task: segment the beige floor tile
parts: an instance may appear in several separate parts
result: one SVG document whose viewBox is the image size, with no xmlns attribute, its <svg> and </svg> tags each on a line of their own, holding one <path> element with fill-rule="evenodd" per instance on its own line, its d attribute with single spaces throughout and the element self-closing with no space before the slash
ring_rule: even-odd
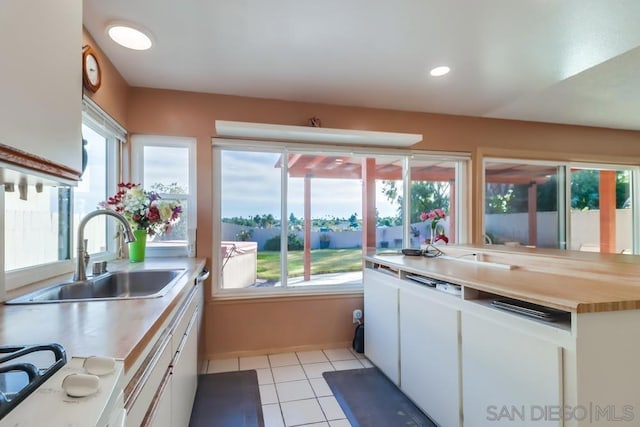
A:
<svg viewBox="0 0 640 427">
<path fill-rule="evenodd" d="M 263 405 L 279 403 L 278 396 L 276 392 L 275 384 L 266 384 L 264 385 L 259 385 L 259 389 L 261 401 L 262 406 Z"/>
<path fill-rule="evenodd" d="M 342 419 L 338 420 L 334 420 L 330 421 L 329 422 L 330 427 L 352 427 L 351 423 L 346 419 Z"/>
<path fill-rule="evenodd" d="M 317 363 L 329 361 L 321 350 L 317 350 L 315 351 L 311 351 L 297 352 L 297 356 L 302 364 Z"/>
<path fill-rule="evenodd" d="M 265 427 L 284 427 L 284 424 L 280 406 L 279 404 L 271 404 L 262 406 L 263 416 Z"/>
<path fill-rule="evenodd" d="M 285 366 L 301 364 L 297 357 L 295 353 L 281 353 L 279 354 L 272 354 L 268 356 L 271 367 L 278 367 Z"/>
<path fill-rule="evenodd" d="M 279 383 L 275 385 L 278 397 L 280 403 L 290 401 L 307 399 L 316 397 L 312 388 L 308 380 L 302 380 L 300 381 L 295 381 Z"/>
<path fill-rule="evenodd" d="M 295 426 L 314 423 L 322 422 L 326 421 L 320 405 L 316 399 L 307 399 L 281 403 L 281 406 L 285 424 L 287 426 Z"/>
<path fill-rule="evenodd" d="M 304 371 L 308 378 L 322 378 L 322 373 L 325 372 L 334 370 L 334 368 L 330 362 L 321 362 L 323 363 L 306 364 L 302 365 Z"/>
<path fill-rule="evenodd" d="M 269 384 L 273 384 L 274 382 L 273 376 L 271 370 L 272 369 L 266 368 L 262 369 L 256 369 L 257 374 L 258 378 L 258 384 L 260 385 Z"/>
<path fill-rule="evenodd" d="M 358 360 L 354 359 L 355 360 L 345 360 L 335 361 L 331 362 L 336 370 L 341 370 L 356 369 L 363 368 L 363 367 L 362 363 Z"/>
<path fill-rule="evenodd" d="M 323 351 L 327 357 L 330 361 L 349 360 L 357 359 L 356 357 L 349 349 L 345 348 L 341 348 L 337 349 L 324 349 Z"/>
<path fill-rule="evenodd" d="M 239 371 L 238 362 L 238 358 L 230 358 L 227 359 L 210 360 L 207 369 L 207 373 L 219 373 L 224 372 Z"/>
<path fill-rule="evenodd" d="M 329 396 L 333 395 L 332 391 L 324 378 L 314 378 L 309 380 L 312 387 L 316 396 L 316 397 Z"/>
<path fill-rule="evenodd" d="M 260 369 L 265 368 L 270 368 L 269 362 L 267 356 L 251 356 L 249 357 L 240 357 L 239 360 L 240 370 Z"/>
<path fill-rule="evenodd" d="M 346 417 L 335 397 L 331 396 L 317 398 L 320 404 L 327 420 L 332 420 L 343 419 Z"/>
<path fill-rule="evenodd" d="M 290 366 L 278 367 L 272 368 L 273 378 L 275 383 L 284 382 L 302 380 L 307 379 L 301 365 Z"/>
</svg>

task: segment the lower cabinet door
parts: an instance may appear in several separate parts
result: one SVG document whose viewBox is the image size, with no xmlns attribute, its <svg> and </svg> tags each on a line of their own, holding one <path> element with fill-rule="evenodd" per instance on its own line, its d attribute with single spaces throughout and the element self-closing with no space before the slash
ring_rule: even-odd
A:
<svg viewBox="0 0 640 427">
<path fill-rule="evenodd" d="M 364 276 L 364 305 L 365 327 L 365 354 L 394 384 L 399 385 L 399 339 L 398 306 L 398 279 L 382 273 L 365 269 Z"/>
<path fill-rule="evenodd" d="M 172 426 L 188 426 L 195 397 L 197 386 L 197 327 L 198 311 L 196 310 L 193 314 L 190 322 L 173 363 L 171 411 Z"/>
<path fill-rule="evenodd" d="M 400 296 L 401 390 L 437 423 L 442 426 L 461 426 L 460 379 L 459 309 L 441 304 L 424 296 L 425 290 L 417 292 L 401 289 Z"/>
<path fill-rule="evenodd" d="M 142 425 L 153 427 L 172 427 L 172 416 L 171 412 L 172 406 L 171 402 L 172 400 L 172 377 L 171 372 L 169 369 L 166 375 L 156 397 L 158 401 L 154 402 L 153 411 L 145 421 L 149 421 Z"/>
<path fill-rule="evenodd" d="M 462 339 L 463 391 L 464 425 L 473 426 L 494 426 L 498 425 L 519 426 L 563 426 L 562 418 L 558 412 L 562 404 L 562 348 L 554 344 L 510 327 L 503 321 L 499 322 L 471 314 L 462 313 Z"/>
</svg>

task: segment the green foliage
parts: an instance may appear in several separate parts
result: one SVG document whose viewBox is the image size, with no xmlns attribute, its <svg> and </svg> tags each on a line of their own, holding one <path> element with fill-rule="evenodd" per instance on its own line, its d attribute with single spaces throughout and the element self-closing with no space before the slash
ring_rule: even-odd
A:
<svg viewBox="0 0 640 427">
<path fill-rule="evenodd" d="M 528 184 L 498 184 L 492 183 L 485 186 L 485 213 L 519 213 L 528 211 Z M 588 169 L 571 171 L 571 209 L 580 210 L 599 209 L 600 175 L 598 170 Z M 556 175 L 552 175 L 546 182 L 538 184 L 536 197 L 537 201 L 537 208 L 538 212 L 549 211 L 557 211 L 558 193 L 558 181 Z M 623 208 L 630 196 L 629 173 L 625 171 L 617 171 L 616 176 L 616 208 Z"/>
<path fill-rule="evenodd" d="M 186 194 L 186 190 L 177 183 L 174 182 L 169 184 L 155 183 L 151 185 L 150 189 L 158 193 L 165 194 Z"/>
<path fill-rule="evenodd" d="M 288 233 L 288 242 L 287 246 L 289 251 L 296 251 L 303 250 L 304 246 L 303 242 L 297 235 L 293 233 Z M 279 234 L 269 239 L 265 242 L 263 250 L 266 251 L 280 251 L 281 245 L 281 240 Z"/>
<path fill-rule="evenodd" d="M 253 229 L 243 229 L 236 234 L 237 239 L 241 241 L 246 241 L 250 240 L 253 234 Z"/>
<path fill-rule="evenodd" d="M 449 182 L 411 181 L 410 196 L 411 208 L 410 223 L 420 222 L 420 213 L 430 211 L 439 207 L 449 212 L 449 200 L 450 186 Z M 378 225 L 402 225 L 403 217 L 402 207 L 403 203 L 403 196 L 399 194 L 397 181 L 390 181 L 384 180 L 382 191 L 390 203 L 397 205 L 397 215 L 392 222 L 388 224 L 382 219 L 383 223 L 379 220 Z"/>
</svg>

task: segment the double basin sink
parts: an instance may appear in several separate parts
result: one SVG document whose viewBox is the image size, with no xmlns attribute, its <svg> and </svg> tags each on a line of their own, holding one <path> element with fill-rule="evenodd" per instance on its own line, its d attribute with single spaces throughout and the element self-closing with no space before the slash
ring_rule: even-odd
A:
<svg viewBox="0 0 640 427">
<path fill-rule="evenodd" d="M 110 272 L 82 281 L 75 282 L 71 281 L 53 285 L 5 302 L 7 304 L 26 304 L 64 302 L 93 301 L 151 298 L 160 297 L 166 294 L 180 278 L 185 271 L 184 269 L 170 269 L 165 270 L 147 270 Z"/>
</svg>

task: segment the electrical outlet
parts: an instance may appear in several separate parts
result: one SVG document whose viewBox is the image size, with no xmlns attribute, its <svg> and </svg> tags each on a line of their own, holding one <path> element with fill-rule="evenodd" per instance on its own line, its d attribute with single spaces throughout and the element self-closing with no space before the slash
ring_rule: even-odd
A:
<svg viewBox="0 0 640 427">
<path fill-rule="evenodd" d="M 353 312 L 353 323 L 355 324 L 359 324 L 361 319 L 362 319 L 362 310 L 358 309 L 355 309 Z"/>
</svg>

